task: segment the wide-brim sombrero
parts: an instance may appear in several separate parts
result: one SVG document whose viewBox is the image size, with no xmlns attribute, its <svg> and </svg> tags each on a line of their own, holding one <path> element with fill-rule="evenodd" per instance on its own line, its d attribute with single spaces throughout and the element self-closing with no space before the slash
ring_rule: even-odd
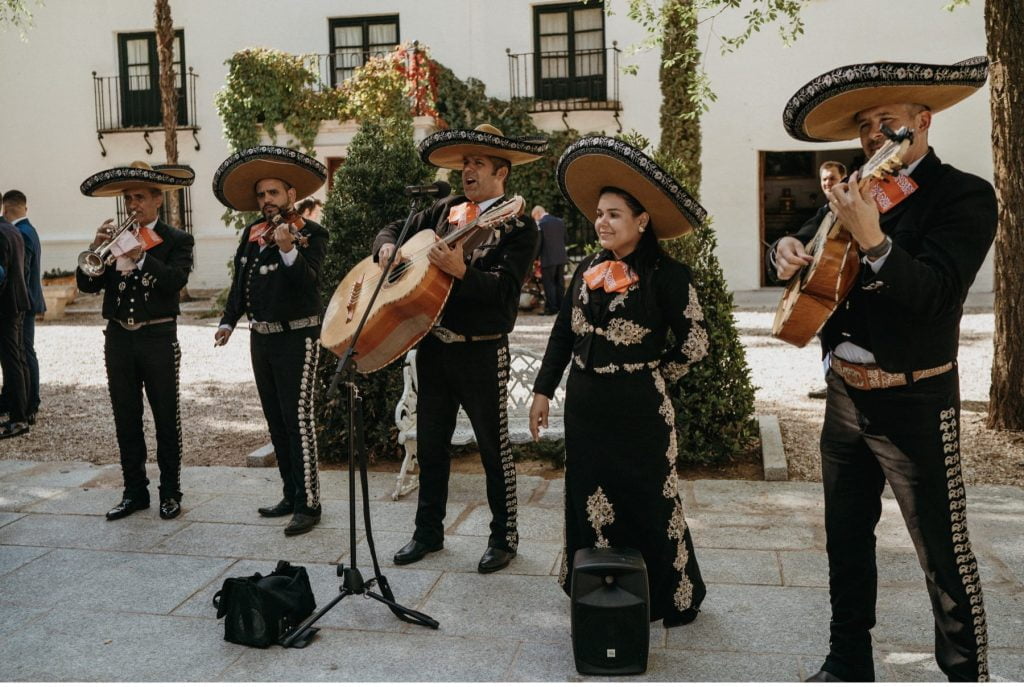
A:
<svg viewBox="0 0 1024 687">
<path fill-rule="evenodd" d="M 82 194 L 93 197 L 113 197 L 121 195 L 124 191 L 139 188 L 153 188 L 163 191 L 188 187 L 193 183 L 195 175 L 193 170 L 185 165 L 160 165 L 152 166 L 142 161 L 133 161 L 130 165 L 111 168 L 92 175 L 83 182 L 80 187 Z"/>
<path fill-rule="evenodd" d="M 500 130 L 490 124 L 483 124 L 472 130 L 445 130 L 437 132 L 423 140 L 418 148 L 421 159 L 427 164 L 448 169 L 461 169 L 463 165 L 463 157 L 469 155 L 483 155 L 501 158 L 509 161 L 513 166 L 532 162 L 540 158 L 547 151 L 547 141 L 542 138 L 508 138 Z"/>
<path fill-rule="evenodd" d="M 280 179 L 295 189 L 297 198 L 303 198 L 313 193 L 325 183 L 327 176 L 326 167 L 316 159 L 292 149 L 276 146 L 263 145 L 236 152 L 220 164 L 213 177 L 213 191 L 218 200 L 227 207 L 240 211 L 259 211 L 255 188 L 260 180 L 270 178 Z"/>
<path fill-rule="evenodd" d="M 596 212 L 602 188 L 611 186 L 619 188 L 633 196 L 649 214 L 654 232 L 658 239 L 665 240 L 683 236 L 704 223 L 707 212 L 668 172 L 639 150 L 621 141 L 609 137 L 595 136 L 581 139 L 567 147 L 557 165 L 557 178 L 562 194 L 569 200 L 593 223 L 596 218 Z"/>
<path fill-rule="evenodd" d="M 886 62 L 848 65 L 831 70 L 811 80 L 793 95 L 784 109 L 783 121 L 786 131 L 795 139 L 813 142 L 850 140 L 859 136 L 855 114 L 872 107 L 901 103 L 924 105 L 934 112 L 945 109 L 970 96 L 984 84 L 987 78 L 988 60 L 982 56 L 972 58 L 950 65 Z"/>
</svg>

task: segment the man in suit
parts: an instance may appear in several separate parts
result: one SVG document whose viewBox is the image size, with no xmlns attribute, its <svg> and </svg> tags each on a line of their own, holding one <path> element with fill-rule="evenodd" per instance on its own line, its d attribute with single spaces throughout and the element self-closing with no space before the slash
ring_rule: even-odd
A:
<svg viewBox="0 0 1024 687">
<path fill-rule="evenodd" d="M 523 281 L 536 253 L 539 232 L 531 218 L 523 216 L 517 226 L 505 231 L 483 229 L 469 236 L 463 244 L 451 246 L 439 240 L 427 255 L 431 263 L 454 278 L 452 291 L 437 325 L 420 342 L 417 353 L 418 391 L 417 436 L 421 478 L 413 539 L 393 556 L 396 565 L 410 564 L 443 547 L 450 460 L 449 449 L 460 404 L 471 420 L 485 470 L 488 501 L 492 515 L 488 545 L 477 567 L 479 573 L 491 573 L 506 567 L 515 556 L 518 542 L 515 468 L 507 428 L 508 333 L 514 328 Z M 413 218 L 407 237 L 430 227 L 441 237 L 471 222 L 504 199 L 511 166 L 538 160 L 546 148 L 546 140 L 508 138 L 492 125 L 482 125 L 474 130 L 449 130 L 437 132 L 420 143 L 419 152 L 424 162 L 443 168 L 461 170 L 464 193 L 438 200 Z M 404 220 L 387 225 L 377 236 L 370 251 L 384 265 L 394 254 Z"/>
<path fill-rule="evenodd" d="M 0 422 L 0 439 L 10 438 L 29 432 L 27 404 L 28 398 L 27 363 L 24 354 L 23 329 L 25 313 L 31 308 L 24 277 L 25 248 L 21 232 L 11 224 L 0 217 L 0 367 L 3 373 L 8 413 L 6 420 Z"/>
<path fill-rule="evenodd" d="M 329 240 L 327 229 L 308 219 L 297 235 L 281 218 L 294 214 L 295 198 L 308 196 L 324 184 L 327 170 L 319 161 L 287 148 L 260 146 L 231 155 L 216 171 L 213 182 L 214 193 L 223 205 L 238 211 L 260 211 L 261 217 L 244 229 L 234 260 L 234 275 L 224 314 L 215 336 L 215 345 L 225 345 L 243 314 L 249 320 L 251 357 L 256 384 L 276 455 L 283 486 L 283 497 L 277 504 L 257 509 L 262 517 L 292 516 L 283 533 L 288 537 L 309 532 L 321 519 L 314 400 L 321 317 L 320 272 Z"/>
<path fill-rule="evenodd" d="M 545 303 L 544 314 L 549 315 L 557 314 L 560 309 L 565 290 L 564 275 L 565 265 L 569 262 L 566 250 L 567 235 L 563 220 L 550 214 L 541 206 L 535 206 L 531 213 L 540 230 L 540 243 L 539 254 Z"/>
<path fill-rule="evenodd" d="M 28 394 L 27 399 L 27 421 L 33 425 L 40 405 L 39 384 L 39 367 L 34 345 L 35 320 L 37 315 L 45 313 L 46 308 L 42 290 L 40 266 L 41 258 L 41 246 L 37 232 L 27 216 L 27 198 L 21 191 L 11 190 L 3 194 L 2 202 L 4 218 L 21 232 L 25 247 L 24 265 L 26 285 L 30 301 L 30 306 L 23 319 L 23 344 L 27 369 Z M 0 395 L 0 407 L 6 408 L 6 391 Z"/>
<path fill-rule="evenodd" d="M 875 679 L 870 630 L 874 626 L 877 585 L 874 530 L 881 514 L 881 493 L 887 481 L 902 512 L 923 569 L 935 621 L 935 651 L 939 668 L 953 681 L 971 681 L 988 679 L 986 619 L 977 562 L 968 537 L 959 441 L 960 405 L 957 357 L 960 318 L 967 293 L 993 241 L 996 225 L 996 198 L 989 182 L 941 162 L 927 141 L 935 113 L 972 94 L 988 77 L 985 57 L 950 65 L 874 63 L 841 67 L 811 81 L 793 96 L 783 119 L 791 136 L 806 141 L 839 141 L 858 137 L 869 159 L 890 141 L 887 132 L 905 127 L 914 134 L 897 177 L 860 186 L 859 172 L 829 189 L 829 207 L 860 246 L 861 264 L 858 281 L 824 326 L 821 335 L 828 387 L 821 445 L 831 609 L 830 651 L 813 681 L 869 681 Z M 812 259 L 803 246 L 817 228 L 808 223 L 793 237 L 782 237 L 769 253 L 770 272 L 787 280 Z"/>
<path fill-rule="evenodd" d="M 182 446 L 179 398 L 180 349 L 176 334 L 176 318 L 179 313 L 179 292 L 186 286 L 192 264 L 194 237 L 163 222 L 158 216 L 163 203 L 163 192 L 191 185 L 195 175 L 189 167 L 173 165 L 150 166 L 143 162 L 134 162 L 129 166 L 105 170 L 86 179 L 81 186 L 82 194 L 94 197 L 122 197 L 126 213 L 134 214 L 134 222 L 117 237 L 110 255 L 116 256 L 116 263 L 88 266 L 80 259 L 76 277 L 79 290 L 85 293 L 104 292 L 102 314 L 106 320 L 104 356 L 124 483 L 122 501 L 105 514 L 108 520 L 118 520 L 151 505 L 146 472 L 147 449 L 143 428 L 143 390 L 149 403 L 155 423 L 159 472 L 160 518 L 175 519 L 181 512 L 180 474 Z M 115 229 L 112 219 L 101 224 L 89 249 L 94 252 L 110 240 Z"/>
</svg>

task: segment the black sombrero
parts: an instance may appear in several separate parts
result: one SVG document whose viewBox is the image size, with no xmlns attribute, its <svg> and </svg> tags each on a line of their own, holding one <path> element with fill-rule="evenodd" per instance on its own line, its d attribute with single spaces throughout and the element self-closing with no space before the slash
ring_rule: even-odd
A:
<svg viewBox="0 0 1024 687">
<path fill-rule="evenodd" d="M 498 157 L 509 161 L 513 166 L 532 162 L 540 158 L 547 149 L 547 141 L 542 138 L 508 138 L 497 128 L 489 124 L 483 124 L 472 130 L 447 130 L 436 132 L 422 141 L 418 148 L 421 159 L 427 164 L 448 169 L 461 169 L 463 165 L 463 157 L 472 154 Z"/>
<path fill-rule="evenodd" d="M 112 197 L 121 195 L 124 191 L 137 188 L 153 188 L 163 191 L 187 187 L 194 182 L 194 171 L 186 165 L 160 165 L 152 166 L 142 161 L 135 161 L 126 166 L 121 166 L 102 171 L 92 175 L 82 182 L 80 189 L 83 195 L 94 197 Z"/>
<path fill-rule="evenodd" d="M 326 167 L 314 158 L 294 150 L 278 146 L 263 145 L 236 152 L 220 164 L 213 178 L 213 191 L 218 200 L 227 207 L 241 211 L 255 211 L 259 209 L 255 194 L 255 186 L 261 179 L 274 178 L 283 180 L 295 189 L 297 198 L 303 198 L 311 194 L 323 185 L 327 177 Z"/>
<path fill-rule="evenodd" d="M 567 147 L 558 163 L 557 178 L 562 194 L 576 206 L 590 221 L 594 223 L 601 189 L 610 186 L 619 188 L 633 196 L 650 215 L 654 232 L 658 239 L 665 240 L 683 236 L 702 224 L 708 213 L 668 172 L 639 150 L 621 141 L 609 137 L 595 136 L 581 139 Z"/>
<path fill-rule="evenodd" d="M 950 65 L 885 62 L 849 65 L 834 69 L 811 80 L 793 95 L 784 109 L 783 122 L 786 131 L 795 139 L 812 142 L 849 140 L 859 136 L 858 127 L 854 117 L 859 112 L 873 107 L 898 103 L 908 103 L 924 105 L 934 112 L 947 108 L 972 94 L 986 82 L 989 61 L 984 57 L 975 57 Z"/>
</svg>

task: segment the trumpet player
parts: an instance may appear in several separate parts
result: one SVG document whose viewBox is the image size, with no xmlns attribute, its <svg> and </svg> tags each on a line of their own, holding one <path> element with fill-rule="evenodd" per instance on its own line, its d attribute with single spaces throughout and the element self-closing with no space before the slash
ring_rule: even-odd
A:
<svg viewBox="0 0 1024 687">
<path fill-rule="evenodd" d="M 128 220 L 117 228 L 110 219 L 100 226 L 88 251 L 81 253 L 76 274 L 78 289 L 89 294 L 104 291 L 102 314 L 106 321 L 104 354 L 124 484 L 122 500 L 105 514 L 108 520 L 117 520 L 151 505 L 146 470 L 147 450 L 143 427 L 143 390 L 147 397 L 156 428 L 157 460 L 159 468 L 160 518 L 173 519 L 181 513 L 180 471 L 182 444 L 178 393 L 180 352 L 176 331 L 176 317 L 179 313 L 179 293 L 186 284 L 192 266 L 194 237 L 159 220 L 164 191 L 181 189 L 192 184 L 195 174 L 189 167 L 174 165 L 150 166 L 143 162 L 134 162 L 129 166 L 104 170 L 86 179 L 81 186 L 82 194 L 94 197 L 122 197 Z"/>
</svg>

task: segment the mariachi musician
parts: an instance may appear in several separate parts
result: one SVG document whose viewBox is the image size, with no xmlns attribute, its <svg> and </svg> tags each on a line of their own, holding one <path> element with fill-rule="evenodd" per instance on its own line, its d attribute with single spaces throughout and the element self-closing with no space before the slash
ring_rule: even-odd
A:
<svg viewBox="0 0 1024 687">
<path fill-rule="evenodd" d="M 328 242 L 328 231 L 318 224 L 302 218 L 293 208 L 297 197 L 304 198 L 321 187 L 326 179 L 326 168 L 314 159 L 290 149 L 273 146 L 258 146 L 234 154 L 222 163 L 214 175 L 213 192 L 221 203 L 237 211 L 259 211 L 262 216 L 244 229 L 234 260 L 234 275 L 226 307 L 215 337 L 215 346 L 227 343 L 237 322 L 244 314 L 249 320 L 251 359 L 258 391 L 283 482 L 283 495 L 278 504 L 257 509 L 262 517 L 292 516 L 283 533 L 289 537 L 310 531 L 321 519 L 313 397 L 313 386 L 318 357 L 321 316 L 320 273 Z"/>
<path fill-rule="evenodd" d="M 159 472 L 160 518 L 173 519 L 181 513 L 180 475 L 182 444 L 179 399 L 180 348 L 176 332 L 176 318 L 179 313 L 179 292 L 185 287 L 192 267 L 194 239 L 190 234 L 170 226 L 159 218 L 164 192 L 191 186 L 195 176 L 190 167 L 175 165 L 151 165 L 137 161 L 126 167 L 118 167 L 93 174 L 80 185 L 82 194 L 93 197 L 122 197 L 128 218 L 117 227 L 108 219 L 97 231 L 89 250 L 80 255 L 76 278 L 79 290 L 86 293 L 104 292 L 102 314 L 106 320 L 104 355 L 124 482 L 123 499 L 105 515 L 112 521 L 149 507 L 150 502 L 145 465 L 148 454 L 143 429 L 142 393 L 144 389 L 154 418 Z"/>
<path fill-rule="evenodd" d="M 439 240 L 427 255 L 431 263 L 454 278 L 453 289 L 436 326 L 420 341 L 417 356 L 419 410 L 417 416 L 418 456 L 421 472 L 418 504 L 413 539 L 393 556 L 395 565 L 410 564 L 442 548 L 450 463 L 449 448 L 460 404 L 471 420 L 485 471 L 487 497 L 492 516 L 487 547 L 477 567 L 479 573 L 491 573 L 506 567 L 515 556 L 518 542 L 515 468 L 507 427 L 508 333 L 514 328 L 523 281 L 538 249 L 539 233 L 533 218 L 522 216 L 518 225 L 506 231 L 482 230 L 454 248 Z M 487 123 L 474 130 L 447 130 L 434 133 L 419 145 L 422 160 L 434 166 L 461 171 L 464 193 L 439 200 L 413 218 L 408 237 L 428 227 L 441 237 L 469 223 L 503 199 L 512 166 L 535 161 L 547 150 L 545 140 L 509 138 Z M 403 224 L 400 220 L 384 228 L 375 239 L 371 252 L 384 265 L 392 255 Z"/>
<path fill-rule="evenodd" d="M 829 208 L 859 245 L 861 268 L 855 285 L 821 330 L 827 389 L 821 448 L 831 606 L 830 651 L 813 681 L 869 681 L 875 679 L 870 630 L 874 626 L 877 589 L 874 530 L 880 518 L 882 489 L 888 481 L 903 514 L 924 573 L 935 619 L 935 649 L 938 666 L 953 682 L 988 679 L 986 619 L 977 564 L 968 536 L 959 440 L 960 404 L 957 355 L 963 303 L 993 241 L 996 227 L 996 199 L 991 183 L 940 161 L 928 141 L 934 114 L 973 94 L 987 79 L 987 59 L 976 58 L 955 64 L 875 63 L 842 66 L 812 80 L 794 95 L 785 109 L 784 124 L 792 137 L 806 141 L 843 141 L 857 138 L 869 158 L 889 141 L 885 131 L 906 127 L 914 134 L 898 177 L 860 186 L 859 172 L 828 190 Z M 795 236 L 779 239 L 769 252 L 770 273 L 787 280 L 812 259 L 803 246 L 817 228 L 806 224 Z"/>
</svg>

